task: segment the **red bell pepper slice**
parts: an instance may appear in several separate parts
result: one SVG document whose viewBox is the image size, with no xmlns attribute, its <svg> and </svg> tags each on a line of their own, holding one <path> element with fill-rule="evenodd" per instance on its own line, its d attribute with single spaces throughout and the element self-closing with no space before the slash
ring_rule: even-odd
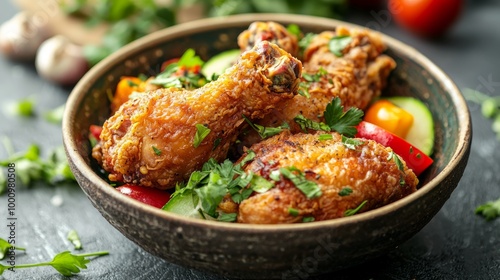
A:
<svg viewBox="0 0 500 280">
<path fill-rule="evenodd" d="M 424 171 L 433 163 L 433 159 L 428 156 L 424 153 L 405 140 L 393 134 L 378 126 L 362 120 L 357 127 L 358 131 L 356 135 L 357 138 L 363 138 L 373 140 L 384 146 L 389 147 L 405 161 L 408 167 L 414 171 L 414 173 L 418 176 Z"/>
</svg>

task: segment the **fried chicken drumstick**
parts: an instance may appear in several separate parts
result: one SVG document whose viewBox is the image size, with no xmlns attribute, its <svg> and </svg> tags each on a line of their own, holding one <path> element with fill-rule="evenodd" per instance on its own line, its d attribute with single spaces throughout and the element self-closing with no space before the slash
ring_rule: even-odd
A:
<svg viewBox="0 0 500 280">
<path fill-rule="evenodd" d="M 254 159 L 244 167 L 245 173 L 251 171 L 268 179 L 273 171 L 283 168 L 293 167 L 303 173 L 306 179 L 317 184 L 322 193 L 319 197 L 309 198 L 290 180 L 281 178 L 274 187 L 264 193 L 255 193 L 239 205 L 237 221 L 241 223 L 264 224 L 270 224 L 302 222 L 303 218 L 312 218 L 316 221 L 345 217 L 346 211 L 355 209 L 362 204 L 358 212 L 363 212 L 383 206 L 415 192 L 418 180 L 413 171 L 407 168 L 406 164 L 387 148 L 373 141 L 363 139 L 361 144 L 352 149 L 343 144 L 341 135 L 337 133 L 331 133 L 333 140 L 319 140 L 319 135 L 325 132 L 319 132 L 312 134 L 301 133 L 293 134 L 286 131 L 254 145 L 250 148 L 256 155 Z M 291 213 L 290 209 L 296 210 Z"/>
<path fill-rule="evenodd" d="M 301 128 L 292 120 L 299 114 L 314 121 L 320 121 L 326 106 L 333 98 L 339 97 L 345 109 L 355 107 L 364 110 L 371 100 L 380 95 L 382 90 L 385 86 L 387 78 L 396 65 L 393 59 L 383 54 L 386 48 L 379 35 L 373 31 L 339 26 L 333 31 L 325 31 L 313 37 L 301 56 L 304 66 L 304 75 L 302 79 L 309 93 L 310 97 L 298 95 L 291 99 L 282 101 L 280 105 L 263 119 L 258 121 L 258 124 L 269 127 L 275 127 L 287 122 L 291 127 L 292 132 L 298 132 Z M 257 42 L 264 40 L 269 40 L 297 56 L 298 44 L 295 35 L 290 34 L 285 27 L 273 22 L 256 22 L 238 36 L 238 43 L 241 49 L 245 49 Z M 341 56 L 331 51 L 329 45 L 332 40 L 340 37 L 350 37 L 350 42 L 341 51 Z M 318 81 L 309 81 L 305 79 L 306 74 L 319 77 Z M 256 141 L 248 141 L 252 144 Z"/>
<path fill-rule="evenodd" d="M 101 162 L 104 169 L 109 173 L 109 180 L 165 189 L 174 187 L 176 182 L 187 179 L 192 172 L 200 168 L 210 157 L 219 160 L 226 158 L 230 144 L 234 142 L 239 132 L 238 128 L 244 120 L 243 115 L 253 119 L 260 119 L 271 110 L 282 100 L 292 98 L 296 93 L 302 69 L 302 63 L 274 44 L 264 41 L 257 44 L 250 50 L 243 53 L 237 63 L 223 74 L 215 81 L 207 84 L 203 87 L 192 91 L 175 88 L 161 89 L 144 94 L 123 104 L 115 114 L 104 123 L 100 141 L 93 151 L 94 158 Z M 198 146 L 193 143 L 198 130 L 196 125 L 202 125 L 210 131 Z"/>
</svg>

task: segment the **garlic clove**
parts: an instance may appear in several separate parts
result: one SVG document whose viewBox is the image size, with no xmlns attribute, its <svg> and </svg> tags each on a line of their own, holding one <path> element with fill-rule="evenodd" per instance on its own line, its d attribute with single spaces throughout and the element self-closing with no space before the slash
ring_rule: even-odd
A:
<svg viewBox="0 0 500 280">
<path fill-rule="evenodd" d="M 88 71 L 89 65 L 83 53 L 83 47 L 73 43 L 67 38 L 61 35 L 57 35 L 48 39 L 41 44 L 36 55 L 35 66 L 38 74 L 48 80 L 61 85 L 73 85 Z"/>
<path fill-rule="evenodd" d="M 29 61 L 34 60 L 39 46 L 51 35 L 46 21 L 37 20 L 32 13 L 26 12 L 20 12 L 0 26 L 0 52 L 12 59 Z"/>
</svg>

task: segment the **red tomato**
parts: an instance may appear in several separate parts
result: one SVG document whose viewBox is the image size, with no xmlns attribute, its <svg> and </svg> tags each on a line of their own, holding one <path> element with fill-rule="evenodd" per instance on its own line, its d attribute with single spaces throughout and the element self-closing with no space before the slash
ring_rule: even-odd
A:
<svg viewBox="0 0 500 280">
<path fill-rule="evenodd" d="M 441 35 L 452 26 L 452 25 L 458 18 L 463 6 L 463 0 L 389 0 L 388 4 L 390 12 L 397 23 L 415 33 L 425 37 L 435 37 Z"/>
<path fill-rule="evenodd" d="M 403 139 L 387 131 L 380 127 L 366 121 L 362 121 L 357 127 L 358 132 L 355 137 L 373 140 L 387 147 L 389 147 L 404 160 L 409 168 L 413 170 L 416 175 L 418 176 L 433 163 L 433 160 L 418 149 Z"/>
<path fill-rule="evenodd" d="M 139 186 L 137 185 L 126 184 L 115 188 L 123 194 L 128 196 L 134 199 L 157 208 L 161 208 L 167 203 L 170 198 L 171 194 L 166 191 L 153 188 Z"/>
<path fill-rule="evenodd" d="M 100 138 L 100 135 L 102 131 L 102 126 L 94 125 L 90 125 L 89 130 L 92 136 L 97 140 L 101 139 Z"/>
</svg>

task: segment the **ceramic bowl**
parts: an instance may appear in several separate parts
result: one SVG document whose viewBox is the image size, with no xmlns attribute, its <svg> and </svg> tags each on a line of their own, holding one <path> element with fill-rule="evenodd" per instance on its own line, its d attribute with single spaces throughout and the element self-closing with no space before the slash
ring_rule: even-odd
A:
<svg viewBox="0 0 500 280">
<path fill-rule="evenodd" d="M 281 225 L 251 225 L 227 223 L 192 219 L 165 212 L 122 195 L 100 177 L 96 167 L 91 158 L 91 149 L 88 139 L 90 124 L 102 124 L 110 114 L 108 93 L 113 91 L 120 77 L 126 75 L 157 74 L 162 61 L 179 56 L 188 48 L 194 48 L 201 57 L 205 59 L 219 52 L 236 47 L 236 37 L 254 21 L 275 21 L 285 24 L 297 23 L 304 32 L 321 32 L 342 24 L 353 27 L 361 27 L 335 20 L 298 15 L 258 14 L 206 19 L 186 23 L 153 33 L 126 46 L 110 56 L 91 69 L 76 86 L 69 97 L 63 123 L 63 138 L 70 164 L 79 184 L 92 203 L 105 218 L 125 236 L 150 253 L 172 263 L 225 276 L 262 279 L 302 277 L 324 273 L 349 267 L 388 252 L 414 235 L 425 226 L 440 209 L 457 185 L 462 175 L 468 159 L 471 141 L 471 126 L 469 113 L 465 101 L 453 81 L 434 64 L 413 48 L 387 36 L 382 36 L 388 47 L 387 54 L 394 58 L 398 65 L 390 78 L 387 94 L 410 95 L 421 99 L 431 110 L 435 123 L 435 139 L 434 164 L 420 177 L 421 183 L 418 191 L 396 202 L 378 209 L 352 216 L 333 220 L 301 224 Z"/>
</svg>

